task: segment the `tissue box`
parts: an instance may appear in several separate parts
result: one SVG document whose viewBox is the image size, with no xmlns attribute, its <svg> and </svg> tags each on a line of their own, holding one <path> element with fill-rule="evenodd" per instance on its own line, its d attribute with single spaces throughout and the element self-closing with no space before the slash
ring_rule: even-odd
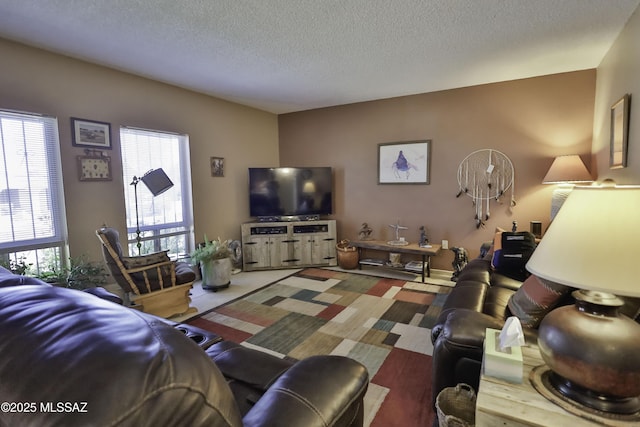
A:
<svg viewBox="0 0 640 427">
<path fill-rule="evenodd" d="M 499 341 L 500 330 L 488 328 L 486 330 L 484 345 L 483 370 L 484 375 L 500 379 L 514 383 L 521 383 L 523 375 L 523 359 L 521 347 L 517 346 L 504 348 L 504 351 L 500 350 Z"/>
</svg>

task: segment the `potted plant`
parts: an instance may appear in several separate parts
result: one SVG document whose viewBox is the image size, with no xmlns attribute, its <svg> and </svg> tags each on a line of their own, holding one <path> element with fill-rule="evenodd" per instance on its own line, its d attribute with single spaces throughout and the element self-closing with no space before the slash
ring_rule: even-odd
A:
<svg viewBox="0 0 640 427">
<path fill-rule="evenodd" d="M 3 259 L 5 258 L 0 259 L 0 265 L 10 271 L 14 274 L 19 275 L 23 275 L 27 274 L 27 273 L 30 268 L 32 264 L 27 264 L 24 257 L 20 257 L 16 261 L 12 259 Z"/>
<path fill-rule="evenodd" d="M 37 277 L 46 282 L 56 286 L 72 288 L 81 290 L 103 285 L 106 281 L 107 274 L 103 266 L 87 260 L 85 256 L 81 256 L 76 258 L 69 258 L 69 265 L 61 268 L 56 262 L 52 262 L 48 267 L 37 274 Z"/>
<path fill-rule="evenodd" d="M 205 234 L 204 243 L 199 244 L 197 248 L 191 253 L 191 261 L 193 265 L 199 264 L 202 278 L 202 288 L 206 290 L 211 290 L 216 291 L 219 289 L 229 287 L 232 270 L 231 252 L 228 240 L 222 241 L 218 236 L 218 240 L 208 240 Z"/>
<path fill-rule="evenodd" d="M 108 276 L 103 265 L 87 260 L 85 256 L 83 256 L 76 258 L 70 258 L 70 264 L 67 270 L 67 276 L 66 281 L 67 287 L 81 290 L 98 286 L 100 286 L 106 283 L 106 277 Z"/>
</svg>

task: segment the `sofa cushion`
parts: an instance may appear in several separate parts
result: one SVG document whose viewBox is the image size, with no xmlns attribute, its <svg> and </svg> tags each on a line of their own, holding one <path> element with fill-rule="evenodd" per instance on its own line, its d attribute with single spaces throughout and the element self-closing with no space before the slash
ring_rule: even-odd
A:
<svg viewBox="0 0 640 427">
<path fill-rule="evenodd" d="M 508 302 L 508 308 L 513 315 L 519 318 L 523 326 L 537 328 L 543 317 L 558 305 L 565 295 L 569 294 L 574 289 L 539 277 L 531 274 L 524 282 L 520 288 L 512 296 Z"/>
</svg>

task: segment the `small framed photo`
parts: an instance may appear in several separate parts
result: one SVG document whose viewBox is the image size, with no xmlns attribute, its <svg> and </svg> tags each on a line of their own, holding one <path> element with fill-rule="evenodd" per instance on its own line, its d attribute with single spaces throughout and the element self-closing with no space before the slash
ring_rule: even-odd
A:
<svg viewBox="0 0 640 427">
<path fill-rule="evenodd" d="M 420 141 L 394 142 L 378 144 L 378 184 L 429 184 L 430 166 L 430 140 L 422 140 Z"/>
<path fill-rule="evenodd" d="M 627 167 L 627 151 L 628 141 L 629 119 L 631 95 L 625 94 L 621 99 L 614 103 L 611 109 L 610 149 L 610 169 L 623 168 Z"/>
<path fill-rule="evenodd" d="M 110 123 L 81 119 L 71 117 L 72 141 L 73 146 L 82 147 L 87 147 L 105 149 L 112 149 L 111 138 L 111 127 Z"/>
<path fill-rule="evenodd" d="M 111 164 L 111 158 L 108 156 L 92 154 L 77 156 L 79 179 L 81 181 L 112 181 Z"/>
<path fill-rule="evenodd" d="M 224 177 L 224 158 L 220 157 L 211 157 L 210 160 L 211 171 L 211 175 L 214 177 Z"/>
</svg>

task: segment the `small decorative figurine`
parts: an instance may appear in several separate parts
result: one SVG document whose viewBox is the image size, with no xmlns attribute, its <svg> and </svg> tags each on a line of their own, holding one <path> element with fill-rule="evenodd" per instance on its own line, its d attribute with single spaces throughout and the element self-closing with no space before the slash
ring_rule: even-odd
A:
<svg viewBox="0 0 640 427">
<path fill-rule="evenodd" d="M 400 237 L 399 234 L 399 230 L 404 230 L 408 229 L 408 227 L 400 225 L 399 221 L 395 224 L 389 224 L 389 228 L 390 227 L 395 229 L 395 240 L 387 242 L 388 245 L 403 246 L 408 245 L 408 243 L 404 237 Z"/>
<path fill-rule="evenodd" d="M 458 276 L 461 270 L 465 267 L 468 262 L 468 254 L 466 249 L 461 247 L 454 247 L 450 249 L 454 252 L 454 259 L 452 263 L 453 269 L 454 267 L 454 272 L 451 278 L 452 281 L 457 281 Z"/>
<path fill-rule="evenodd" d="M 428 245 L 428 239 L 426 234 L 426 230 L 424 226 L 420 226 L 420 233 L 419 246 L 422 247 L 427 247 Z"/>
<path fill-rule="evenodd" d="M 370 228 L 366 222 L 364 224 L 363 222 L 359 233 L 359 239 L 362 240 L 371 240 L 372 229 Z"/>
</svg>

